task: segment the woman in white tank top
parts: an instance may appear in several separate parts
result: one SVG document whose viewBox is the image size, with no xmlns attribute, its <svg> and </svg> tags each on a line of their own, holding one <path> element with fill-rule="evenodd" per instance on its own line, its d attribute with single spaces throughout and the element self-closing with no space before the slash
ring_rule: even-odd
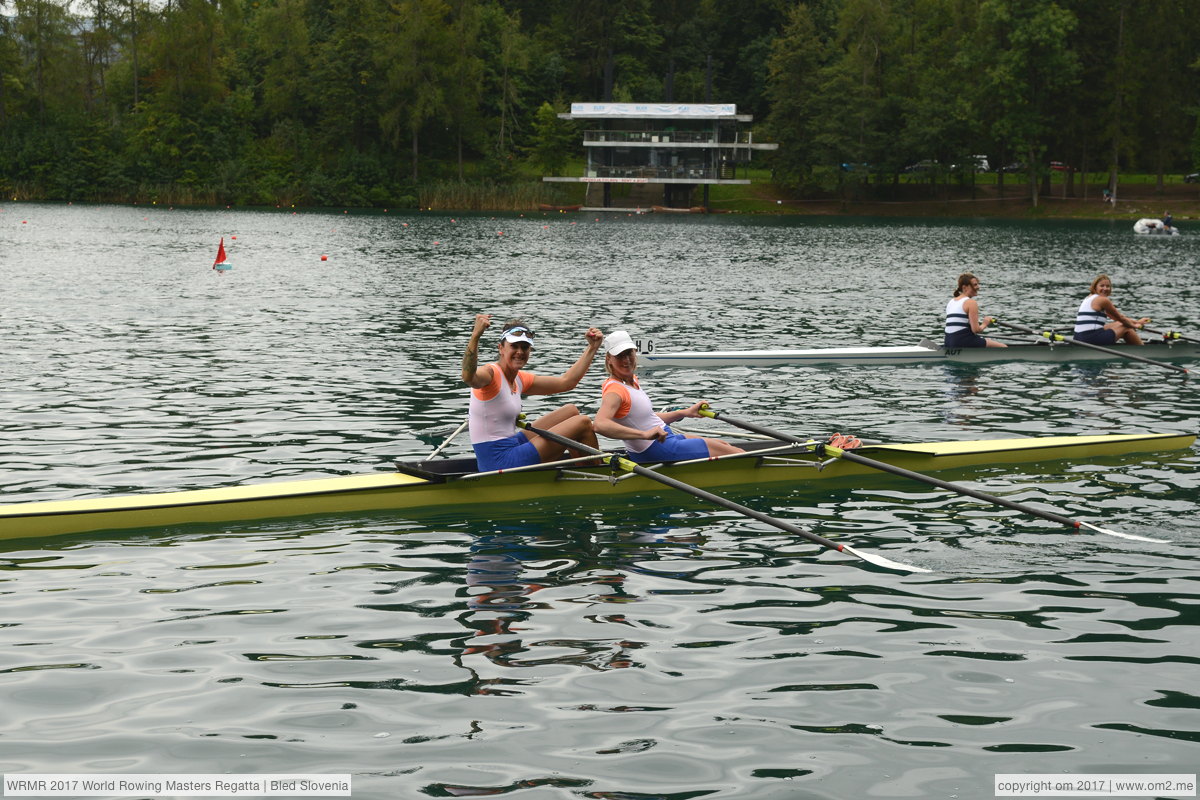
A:
<svg viewBox="0 0 1200 800">
<path fill-rule="evenodd" d="M 588 370 L 603 340 L 603 332 L 593 327 L 586 332 L 587 346 L 575 363 L 559 376 L 538 375 L 526 370 L 533 344 L 534 332 L 523 320 L 515 319 L 505 324 L 498 347 L 498 359 L 493 363 L 478 365 L 479 338 L 491 324 L 491 314 L 478 314 L 462 362 L 462 380 L 472 388 L 469 410 L 469 420 L 471 439 L 480 470 L 507 469 L 563 458 L 564 447 L 549 440 L 515 428 L 524 396 L 556 394 L 575 388 Z M 593 447 L 598 446 L 590 418 L 582 414 L 574 404 L 567 404 L 537 419 L 535 426 Z M 576 457 L 583 453 L 573 452 Z"/>
<path fill-rule="evenodd" d="M 958 277 L 956 289 L 952 298 L 948 301 L 945 314 L 946 322 L 944 330 L 944 348 L 948 350 L 970 347 L 1007 347 L 1004 343 L 992 339 L 984 338 L 981 334 L 994 320 L 993 316 L 980 319 L 980 312 L 976 299 L 980 290 L 979 279 L 971 273 L 965 272 Z"/>
<path fill-rule="evenodd" d="M 1089 294 L 1083 301 L 1078 309 L 1073 337 L 1083 342 L 1100 345 L 1114 344 L 1121 339 L 1132 345 L 1144 344 L 1137 331 L 1148 322 L 1149 318 L 1134 320 L 1127 317 L 1118 310 L 1111 300 L 1112 286 L 1111 278 L 1103 274 L 1095 279 L 1089 288 Z"/>
<path fill-rule="evenodd" d="M 655 413 L 648 395 L 641 389 L 635 373 L 637 368 L 637 348 L 626 331 L 613 331 L 604 340 L 605 366 L 611 377 L 604 383 L 600 407 L 595 416 L 594 427 L 596 432 L 607 437 L 624 441 L 631 460 L 645 462 L 689 460 L 743 452 L 740 448 L 722 440 L 684 435 L 671 430 L 669 425 L 682 419 L 698 417 L 703 400 L 686 409 Z"/>
</svg>

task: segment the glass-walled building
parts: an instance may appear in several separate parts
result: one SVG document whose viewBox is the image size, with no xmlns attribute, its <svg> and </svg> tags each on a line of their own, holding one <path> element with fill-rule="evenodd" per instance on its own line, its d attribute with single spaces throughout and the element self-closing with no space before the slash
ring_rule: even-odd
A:
<svg viewBox="0 0 1200 800">
<path fill-rule="evenodd" d="M 739 175 L 739 168 L 749 163 L 755 150 L 777 150 L 777 143 L 756 143 L 747 124 L 753 120 L 751 115 L 738 115 L 735 104 L 573 103 L 570 112 L 559 117 L 582 122 L 586 160 L 585 175 L 578 177 L 543 177 L 544 181 L 596 183 L 599 191 L 589 187 L 588 206 L 599 209 L 612 208 L 611 184 L 645 184 L 656 189 L 641 193 L 644 198 L 659 199 L 664 207 L 687 207 L 694 204 L 696 187 L 703 187 L 703 207 L 707 207 L 709 184 L 750 184 L 750 179 Z"/>
</svg>

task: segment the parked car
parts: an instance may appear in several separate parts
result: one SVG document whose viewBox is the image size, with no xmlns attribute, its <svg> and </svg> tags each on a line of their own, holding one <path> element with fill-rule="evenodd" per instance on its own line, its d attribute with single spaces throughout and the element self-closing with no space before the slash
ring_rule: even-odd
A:
<svg viewBox="0 0 1200 800">
<path fill-rule="evenodd" d="M 951 171 L 956 172 L 964 170 L 972 170 L 978 173 L 982 173 L 990 171 L 990 165 L 986 155 L 971 155 L 964 164 L 951 164 Z"/>
<path fill-rule="evenodd" d="M 1056 171 L 1068 171 L 1072 169 L 1066 163 L 1058 161 L 1050 161 L 1050 169 Z"/>
<path fill-rule="evenodd" d="M 1018 162 L 1013 162 L 1005 166 L 1001 169 L 1002 172 L 1011 173 L 1026 172 L 1026 165 L 1022 162 L 1016 161 Z"/>
<path fill-rule="evenodd" d="M 1183 179 L 1185 183 L 1200 183 L 1200 173 L 1193 173 L 1186 175 Z"/>
</svg>

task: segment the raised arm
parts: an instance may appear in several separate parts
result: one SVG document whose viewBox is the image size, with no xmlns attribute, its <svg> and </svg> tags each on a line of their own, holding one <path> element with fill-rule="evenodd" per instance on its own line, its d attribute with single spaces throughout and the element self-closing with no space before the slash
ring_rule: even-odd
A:
<svg viewBox="0 0 1200 800">
<path fill-rule="evenodd" d="M 462 378 L 464 382 L 473 388 L 481 388 L 488 385 L 493 378 L 490 365 L 479 368 L 477 363 L 480 338 L 482 334 L 491 324 L 491 314 L 476 314 L 473 330 L 462 359 Z"/>
<path fill-rule="evenodd" d="M 548 395 L 568 391 L 576 387 L 588 370 L 603 340 L 603 334 L 598 328 L 592 327 L 586 332 L 587 346 L 575 363 L 559 376 L 549 376 L 537 375 L 532 384 L 525 394 L 538 395 Z"/>
</svg>

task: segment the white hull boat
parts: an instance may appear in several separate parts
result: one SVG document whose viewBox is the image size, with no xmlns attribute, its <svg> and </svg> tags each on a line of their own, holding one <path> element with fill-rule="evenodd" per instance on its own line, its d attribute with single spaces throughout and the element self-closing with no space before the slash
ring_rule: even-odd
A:
<svg viewBox="0 0 1200 800">
<path fill-rule="evenodd" d="M 1200 352 L 1196 344 L 1185 341 L 1151 341 L 1141 347 L 1119 344 L 1108 347 L 1106 352 L 1062 342 L 1015 343 L 1005 348 L 969 348 L 947 349 L 928 339 L 916 345 L 898 346 L 690 352 L 664 352 L 654 349 L 639 353 L 638 362 L 642 369 L 667 368 L 761 367 L 819 364 L 870 365 L 893 365 L 947 362 L 975 363 L 1013 361 L 1061 362 L 1083 360 L 1120 360 L 1124 353 L 1161 361 L 1193 360 Z"/>
<path fill-rule="evenodd" d="M 1134 232 L 1138 234 L 1149 235 L 1168 235 L 1170 236 L 1179 235 L 1178 229 L 1173 226 L 1168 227 L 1162 220 L 1151 218 L 1144 218 L 1138 220 L 1134 225 Z"/>
</svg>

